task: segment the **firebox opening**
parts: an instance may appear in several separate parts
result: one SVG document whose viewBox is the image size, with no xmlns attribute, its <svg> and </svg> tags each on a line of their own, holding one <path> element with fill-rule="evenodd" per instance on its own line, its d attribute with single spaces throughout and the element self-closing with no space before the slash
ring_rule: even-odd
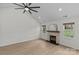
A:
<svg viewBox="0 0 79 59">
<path fill-rule="evenodd" d="M 54 36 L 50 35 L 50 43 L 52 43 L 58 45 L 56 42 L 56 36 Z"/>
</svg>

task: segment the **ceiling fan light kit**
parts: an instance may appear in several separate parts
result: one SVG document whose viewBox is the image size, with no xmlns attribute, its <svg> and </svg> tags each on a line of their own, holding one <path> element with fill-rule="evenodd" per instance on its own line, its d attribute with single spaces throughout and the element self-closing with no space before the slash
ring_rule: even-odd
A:
<svg viewBox="0 0 79 59">
<path fill-rule="evenodd" d="M 31 14 L 33 13 L 30 11 L 37 12 L 39 11 L 33 9 L 40 8 L 40 6 L 36 6 L 32 7 L 32 5 L 31 7 L 32 3 L 23 3 L 19 4 L 15 3 L 13 4 L 16 5 L 22 8 L 14 8 L 17 9 L 23 9 L 24 10 L 23 13 L 28 12 Z"/>
</svg>

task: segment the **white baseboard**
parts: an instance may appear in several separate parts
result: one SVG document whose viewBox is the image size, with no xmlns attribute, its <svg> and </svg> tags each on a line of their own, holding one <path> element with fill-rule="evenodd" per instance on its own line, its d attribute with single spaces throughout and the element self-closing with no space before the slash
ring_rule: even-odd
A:
<svg viewBox="0 0 79 59">
<path fill-rule="evenodd" d="M 28 37 L 18 40 L 17 39 L 13 41 L 2 41 L 2 43 L 0 43 L 0 47 L 6 46 L 18 43 L 27 41 L 34 40 L 39 38 L 39 35 L 37 34 L 33 35 L 35 34 L 31 35 L 31 36 L 27 38 Z M 12 38 L 11 40 L 13 40 Z M 6 38 L 5 37 L 5 39 L 6 39 Z"/>
</svg>

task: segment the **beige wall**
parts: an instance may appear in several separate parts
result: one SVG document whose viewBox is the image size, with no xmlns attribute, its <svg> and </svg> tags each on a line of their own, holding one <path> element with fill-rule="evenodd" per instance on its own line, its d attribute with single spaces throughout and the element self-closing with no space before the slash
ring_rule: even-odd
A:
<svg viewBox="0 0 79 59">
<path fill-rule="evenodd" d="M 39 23 L 28 14 L 27 13 L 25 14 L 22 13 L 23 10 L 16 10 L 13 8 L 0 8 L 0 46 L 3 46 L 15 43 L 26 41 L 38 38 L 40 33 L 40 27 Z"/>
</svg>

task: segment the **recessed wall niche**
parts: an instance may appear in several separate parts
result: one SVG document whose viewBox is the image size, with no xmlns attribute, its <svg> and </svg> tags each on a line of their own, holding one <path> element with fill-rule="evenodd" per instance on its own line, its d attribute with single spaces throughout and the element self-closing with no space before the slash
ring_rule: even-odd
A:
<svg viewBox="0 0 79 59">
<path fill-rule="evenodd" d="M 42 29 L 43 33 L 46 33 L 46 25 L 42 25 Z"/>
</svg>

